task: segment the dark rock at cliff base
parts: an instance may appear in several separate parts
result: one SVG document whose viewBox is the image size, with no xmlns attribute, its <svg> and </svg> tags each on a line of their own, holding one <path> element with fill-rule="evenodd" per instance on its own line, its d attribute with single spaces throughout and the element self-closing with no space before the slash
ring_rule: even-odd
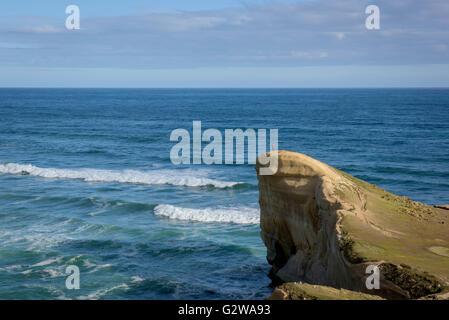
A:
<svg viewBox="0 0 449 320">
<path fill-rule="evenodd" d="M 259 184 L 261 219 L 261 236 L 267 248 L 267 258 L 272 267 L 271 276 L 283 282 L 302 282 L 375 295 L 390 299 L 449 298 L 449 216 L 444 210 L 413 201 L 405 197 L 400 197 L 302 154 L 285 151 L 273 151 L 278 153 L 278 171 L 273 175 L 258 175 Z M 366 272 L 370 265 L 377 267 L 380 273 L 380 289 L 368 290 L 366 283 L 372 272 Z M 262 165 L 258 162 L 255 167 L 258 173 Z"/>
</svg>

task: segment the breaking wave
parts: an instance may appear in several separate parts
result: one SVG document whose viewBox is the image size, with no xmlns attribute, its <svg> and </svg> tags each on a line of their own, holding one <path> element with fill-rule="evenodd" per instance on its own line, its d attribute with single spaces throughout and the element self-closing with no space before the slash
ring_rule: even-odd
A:
<svg viewBox="0 0 449 320">
<path fill-rule="evenodd" d="M 27 165 L 12 163 L 0 164 L 0 173 L 7 174 L 15 174 L 28 175 L 46 178 L 73 179 L 80 179 L 89 182 L 110 182 L 129 183 L 155 185 L 167 185 L 192 187 L 211 186 L 217 188 L 228 188 L 239 185 L 245 185 L 245 183 L 239 182 L 230 182 L 217 180 L 199 176 L 194 176 L 192 172 L 183 172 L 179 170 L 157 170 L 149 171 L 127 170 L 106 170 L 86 168 L 72 169 L 42 168 L 27 164 Z"/>
<path fill-rule="evenodd" d="M 255 208 L 247 207 L 216 208 L 195 209 L 162 204 L 155 207 L 154 211 L 156 215 L 167 217 L 173 219 L 206 222 L 237 223 L 235 224 L 259 224 L 259 210 Z"/>
</svg>

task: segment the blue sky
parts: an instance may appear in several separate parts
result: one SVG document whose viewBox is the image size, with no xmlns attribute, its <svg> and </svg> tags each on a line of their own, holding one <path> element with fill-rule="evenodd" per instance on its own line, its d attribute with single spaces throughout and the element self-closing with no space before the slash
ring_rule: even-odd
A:
<svg viewBox="0 0 449 320">
<path fill-rule="evenodd" d="M 241 7 L 247 5 L 268 3 L 271 1 L 261 0 L 160 0 L 130 0 L 122 1 L 100 0 L 42 0 L 38 1 L 26 0 L 13 0 L 1 5 L 2 9 L 2 15 L 11 16 L 35 15 L 51 17 L 56 17 L 65 16 L 65 8 L 69 5 L 74 4 L 83 8 L 83 13 L 84 17 L 114 16 L 139 13 L 143 10 L 150 9 L 164 9 L 187 10 L 191 11 L 196 10 L 201 10 L 220 9 L 232 7 Z M 278 2 L 293 3 L 297 1 L 291 0 L 278 1 Z"/>
<path fill-rule="evenodd" d="M 142 0 L 115 1 L 95 0 L 50 0 L 30 1 L 17 0 L 0 4 L 0 86 L 7 87 L 278 87 L 449 87 L 449 0 L 424 1 L 420 0 L 310 0 L 304 1 L 218 0 L 200 1 Z M 65 7 L 71 4 L 79 5 L 81 13 L 81 30 L 65 30 Z M 381 12 L 381 30 L 367 30 L 365 26 L 365 7 L 369 4 L 379 5 Z"/>
</svg>

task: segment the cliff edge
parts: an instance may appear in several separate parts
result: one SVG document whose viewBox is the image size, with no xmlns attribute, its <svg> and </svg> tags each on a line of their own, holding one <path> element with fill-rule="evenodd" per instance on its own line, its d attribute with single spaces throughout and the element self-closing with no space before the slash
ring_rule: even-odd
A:
<svg viewBox="0 0 449 320">
<path fill-rule="evenodd" d="M 300 282 L 366 293 L 390 299 L 448 298 L 449 276 L 449 212 L 441 208 L 432 207 L 390 193 L 305 155 L 286 151 L 273 151 L 278 153 L 278 172 L 273 175 L 258 175 L 261 219 L 261 236 L 267 248 L 267 260 L 272 266 L 270 274 L 275 283 Z M 366 272 L 369 265 L 376 265 L 380 273 L 380 289 L 367 289 L 366 280 L 371 274 Z M 256 165 L 257 173 L 262 166 L 259 161 Z"/>
</svg>

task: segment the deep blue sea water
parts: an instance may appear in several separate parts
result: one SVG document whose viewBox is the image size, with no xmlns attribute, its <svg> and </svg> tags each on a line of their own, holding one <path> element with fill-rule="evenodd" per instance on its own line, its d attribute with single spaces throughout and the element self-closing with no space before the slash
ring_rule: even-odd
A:
<svg viewBox="0 0 449 320">
<path fill-rule="evenodd" d="M 53 299 L 262 299 L 270 293 L 266 250 L 259 236 L 257 179 L 253 165 L 173 165 L 170 161 L 170 132 L 178 127 L 192 131 L 192 120 L 201 120 L 203 129 L 279 128 L 279 148 L 304 153 L 395 193 L 430 204 L 449 204 L 449 90 L 445 89 L 235 89 L 154 89 L 150 90 L 76 89 L 0 89 L 0 298 Z M 65 269 L 69 264 L 78 266 L 81 274 L 80 290 L 67 290 Z"/>
</svg>

